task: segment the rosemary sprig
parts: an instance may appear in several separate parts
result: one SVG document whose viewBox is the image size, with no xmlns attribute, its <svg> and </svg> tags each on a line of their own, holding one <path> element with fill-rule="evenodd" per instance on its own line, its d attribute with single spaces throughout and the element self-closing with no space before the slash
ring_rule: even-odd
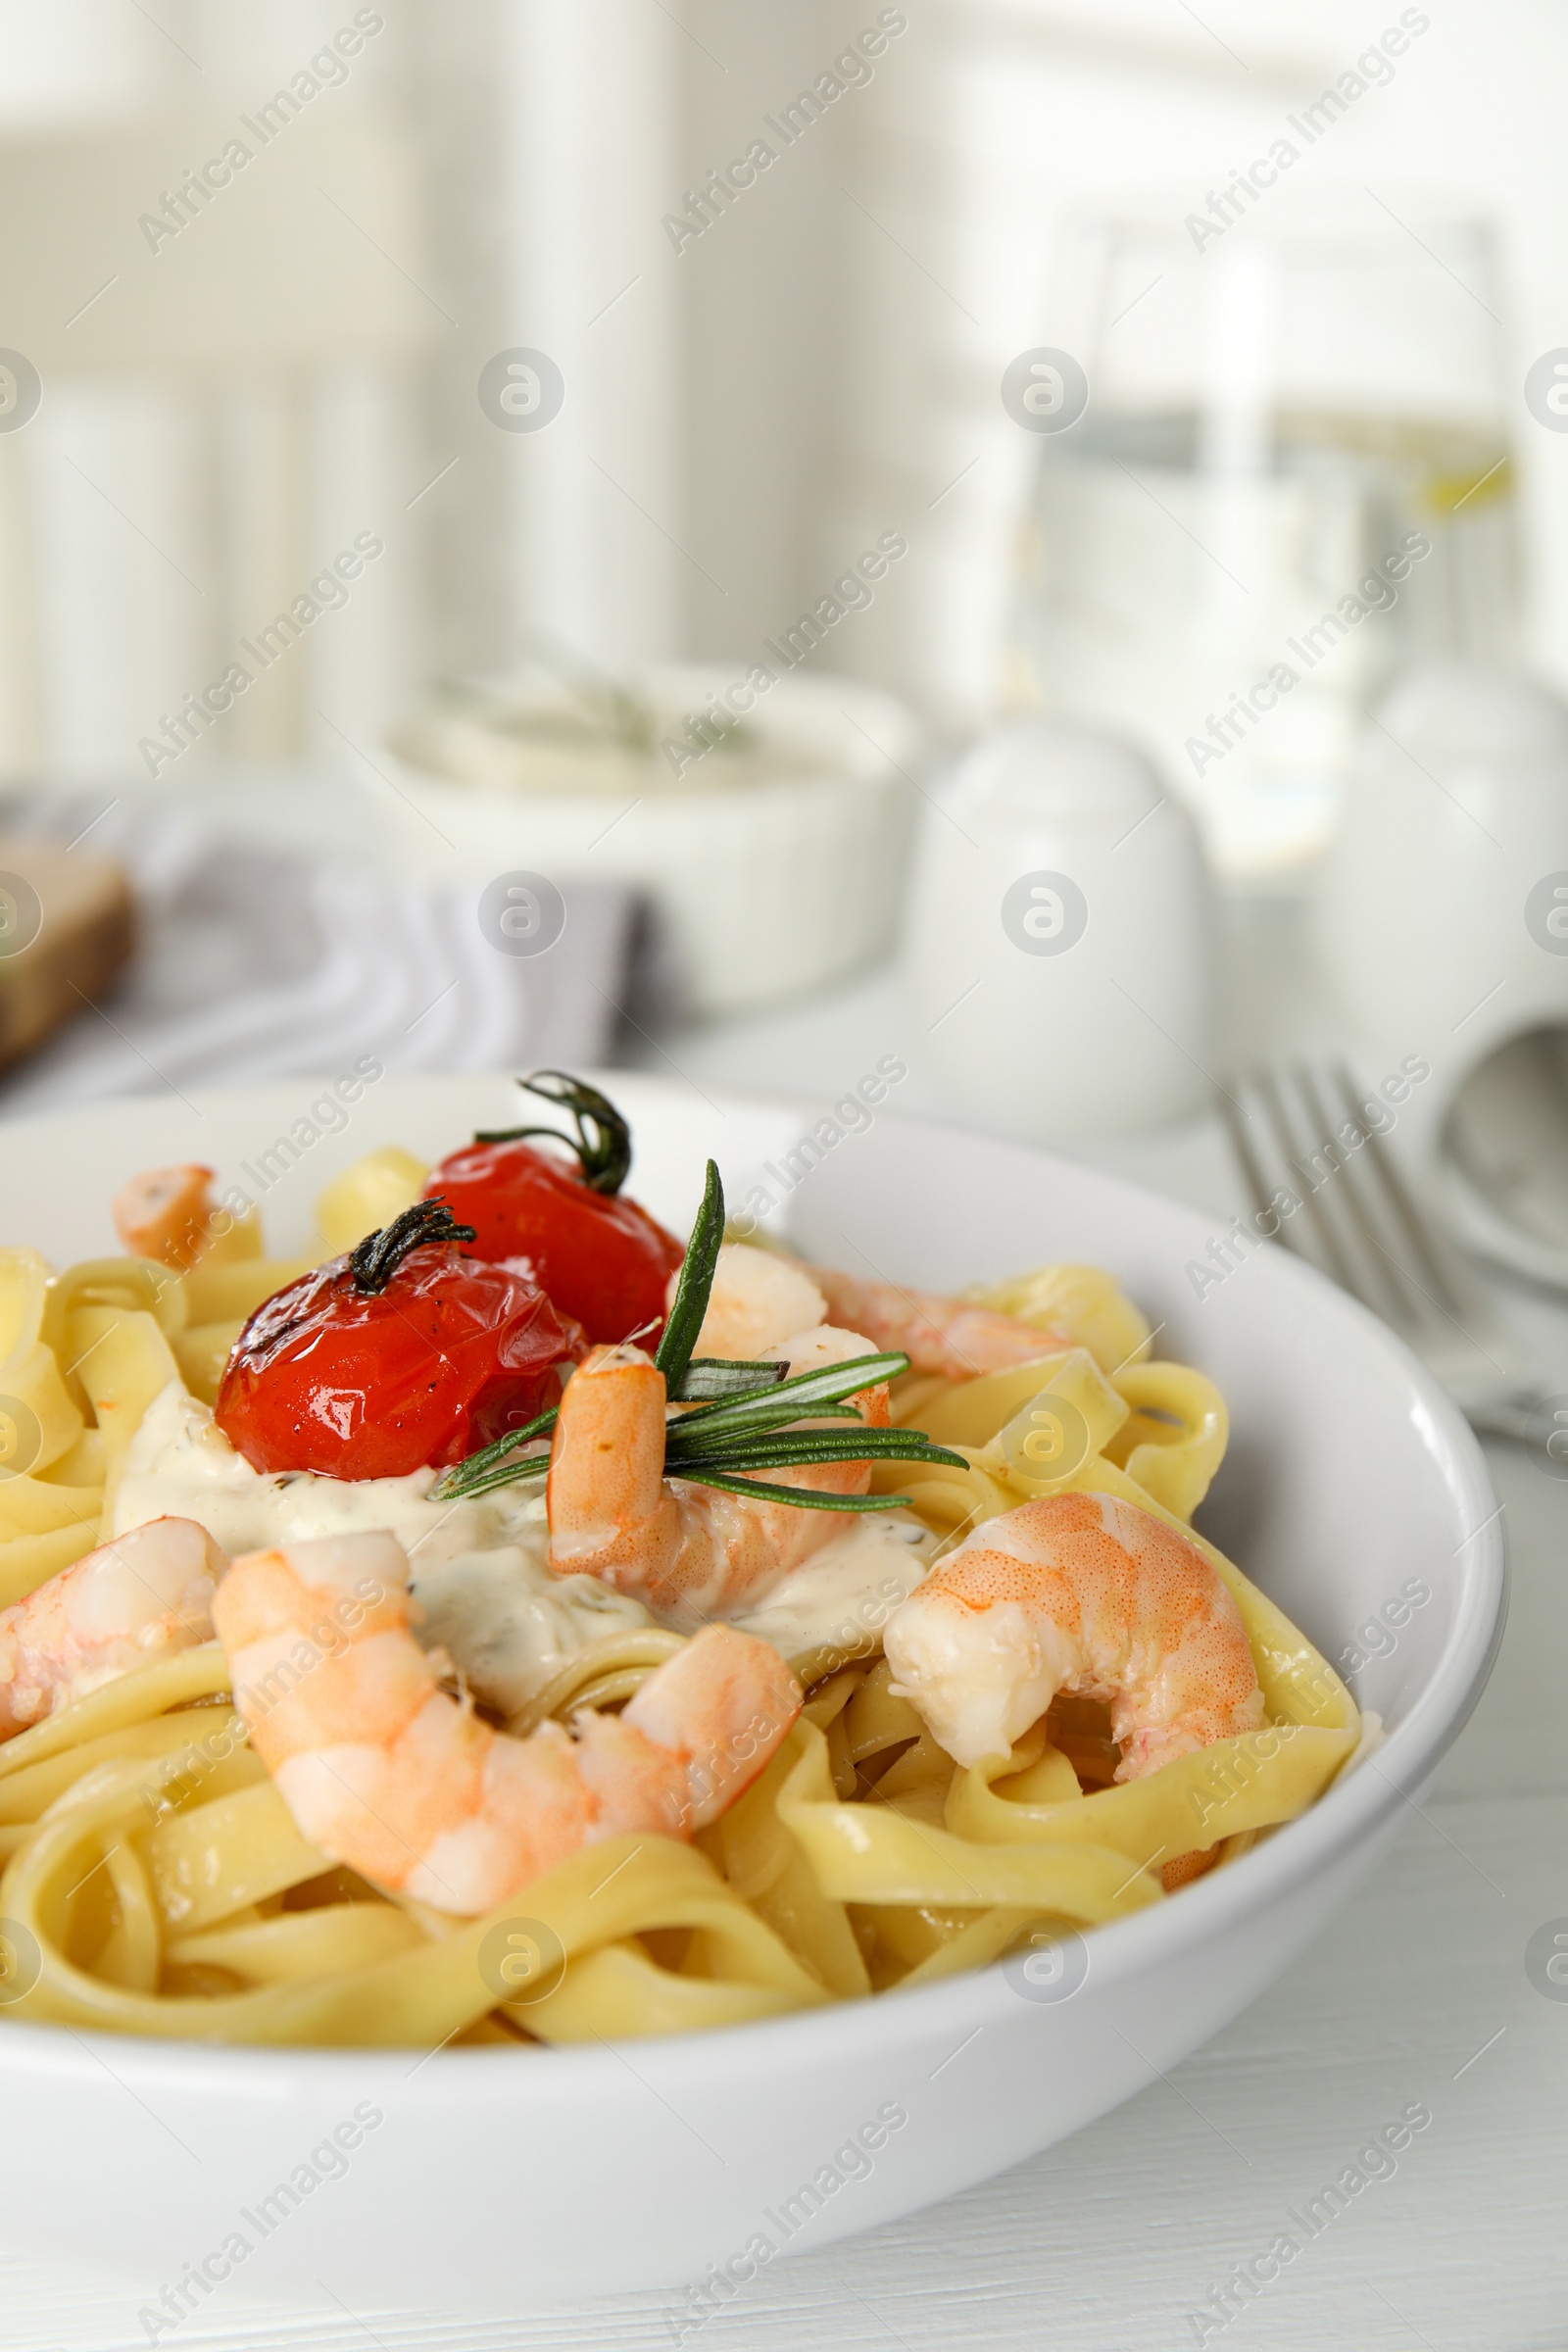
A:
<svg viewBox="0 0 1568 2352">
<path fill-rule="evenodd" d="M 689 1241 L 676 1291 L 654 1360 L 665 1379 L 666 1395 L 683 1384 L 706 1314 L 723 1234 L 725 1218 L 723 1189 L 715 1161 L 708 1159 L 704 1196 Z"/>
<path fill-rule="evenodd" d="M 840 1512 L 862 1513 L 907 1507 L 909 1499 L 906 1495 L 837 1495 L 810 1490 L 780 1486 L 737 1475 L 682 1470 L 681 1477 L 746 1497 L 800 1507 Z"/>
<path fill-rule="evenodd" d="M 808 1465 L 855 1464 L 897 1460 L 965 1468 L 964 1457 L 933 1445 L 916 1432 L 861 1430 L 858 1434 L 844 1430 L 807 1429 L 782 1432 L 769 1438 L 706 1448 L 665 1459 L 665 1476 L 703 1483 L 722 1482 L 739 1476 L 756 1485 L 753 1474 Z M 836 1507 L 836 1499 L 829 1495 L 821 1507 Z"/>
<path fill-rule="evenodd" d="M 525 669 L 543 673 L 564 696 L 560 703 L 541 705 L 518 687 L 481 688 L 463 678 L 442 678 L 435 685 L 440 702 L 501 735 L 517 741 L 594 749 L 601 743 L 617 746 L 633 754 L 651 755 L 658 746 L 659 713 L 651 700 L 630 681 L 621 681 L 605 672 L 562 639 L 543 629 L 523 631 L 520 657 Z"/>
<path fill-rule="evenodd" d="M 589 729 L 634 753 L 652 754 L 658 743 L 658 714 L 652 700 L 631 681 L 614 677 L 551 631 L 536 627 L 522 632 L 526 657 L 531 665 L 566 688 L 588 718 Z M 527 731 L 520 724 L 514 731 Z"/>
<path fill-rule="evenodd" d="M 510 1438 L 499 1442 L 508 1458 L 482 1470 L 473 1468 L 481 1457 L 471 1456 L 445 1471 L 429 1490 L 432 1500 L 470 1500 L 511 1486 L 524 1486 L 544 1479 L 548 1474 L 551 1456 L 549 1446 L 522 1455 L 515 1451 L 516 1440 Z"/>
<path fill-rule="evenodd" d="M 852 1510 L 888 1508 L 908 1502 L 906 1496 L 865 1498 L 815 1494 L 808 1490 L 779 1487 L 743 1473 L 832 1461 L 904 1460 L 964 1468 L 964 1457 L 924 1442 L 917 1431 L 866 1431 L 862 1425 L 859 1436 L 848 1431 L 808 1430 L 789 1435 L 665 1458 L 665 1475 L 773 1500 L 799 1503 L 802 1507 Z M 477 1456 L 448 1472 L 431 1490 L 435 1498 L 472 1498 L 503 1488 L 544 1479 L 550 1467 L 549 1447 L 519 1455 L 516 1438 L 507 1438 L 489 1450 L 506 1457 L 484 1471 L 476 1470 Z M 455 1489 L 446 1482 L 461 1472 L 465 1483 Z"/>
<path fill-rule="evenodd" d="M 710 1463 L 718 1467 L 764 1468 L 795 1461 L 857 1461 L 877 1458 L 921 1460 L 937 1456 L 953 1466 L 963 1466 L 963 1457 L 933 1446 L 919 1432 L 868 1429 L 863 1424 L 857 1430 L 809 1427 L 766 1437 L 697 1447 L 678 1453 L 666 1446 L 665 1474 L 683 1476 L 689 1463 Z"/>
<path fill-rule="evenodd" d="M 724 1226 L 723 1190 L 715 1162 L 709 1161 L 703 1202 L 694 1226 L 677 1289 L 655 1358 L 671 1400 L 705 1399 L 665 1423 L 664 1474 L 760 1499 L 811 1508 L 856 1511 L 895 1508 L 908 1497 L 837 1495 L 764 1482 L 745 1473 L 812 1464 L 903 1460 L 964 1468 L 964 1456 L 933 1445 L 919 1430 L 868 1428 L 848 1399 L 909 1370 L 909 1358 L 900 1351 L 877 1352 L 791 1377 L 779 1363 L 694 1358 L 692 1350 L 706 1315 Z M 431 1491 L 440 1499 L 466 1498 L 544 1475 L 550 1450 L 524 1450 L 546 1440 L 558 1417 L 555 1408 L 444 1472 Z M 854 1424 L 853 1428 L 820 1426 L 821 1422 Z"/>
<path fill-rule="evenodd" d="M 788 1377 L 788 1363 L 771 1359 L 758 1360 L 693 1357 L 688 1362 L 686 1374 L 678 1387 L 665 1386 L 670 1401 L 692 1402 L 720 1400 L 768 1391 Z"/>
<path fill-rule="evenodd" d="M 671 1423 L 670 1437 L 681 1446 L 738 1433 L 762 1435 L 808 1416 L 847 1406 L 847 1400 L 863 1390 L 893 1380 L 909 1369 L 909 1358 L 902 1352 L 886 1350 L 793 1376 L 761 1392 L 697 1407 Z"/>
<path fill-rule="evenodd" d="M 432 1499 L 448 1500 L 469 1498 L 541 1472 L 548 1467 L 549 1449 L 535 1459 L 519 1457 L 518 1449 L 535 1440 L 549 1438 L 559 1413 L 554 1406 L 518 1430 L 509 1433 L 443 1471 L 430 1490 Z"/>
</svg>

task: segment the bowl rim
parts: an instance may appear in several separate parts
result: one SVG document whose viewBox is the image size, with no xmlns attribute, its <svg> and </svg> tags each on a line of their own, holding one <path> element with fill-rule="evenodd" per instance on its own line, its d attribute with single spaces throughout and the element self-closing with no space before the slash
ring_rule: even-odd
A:
<svg viewBox="0 0 1568 2352">
<path fill-rule="evenodd" d="M 767 796 L 795 798 L 814 788 L 840 795 L 849 787 L 873 802 L 890 797 L 906 766 L 919 760 L 926 734 L 909 704 L 884 689 L 854 679 L 788 672 L 775 679 L 773 691 L 784 689 L 784 701 L 769 710 L 758 703 L 763 734 L 788 734 L 779 716 L 791 701 L 813 706 L 825 715 L 833 706 L 848 725 L 840 731 L 848 742 L 851 728 L 871 742 L 882 767 L 781 766 L 751 781 L 688 783 L 678 776 L 665 782 L 647 805 L 651 812 L 642 830 L 660 813 L 743 805 L 749 808 Z M 504 807 L 509 809 L 595 810 L 622 788 L 538 788 L 469 780 L 435 770 L 415 760 L 405 746 L 409 731 L 430 716 L 429 709 L 416 706 L 403 711 L 380 733 L 381 752 L 396 764 L 405 784 L 444 800 L 454 796 L 465 805 Z M 648 662 L 639 674 L 659 688 L 698 699 L 733 680 L 733 670 L 721 662 Z M 893 748 L 879 742 L 853 716 L 857 707 L 867 722 L 880 718 Z M 468 681 L 477 685 L 494 682 L 494 673 L 480 673 Z"/>
<path fill-rule="evenodd" d="M 1094 1979 L 1108 1987 L 1148 1970 L 1159 1957 L 1210 1939 L 1247 1912 L 1263 1912 L 1346 1854 L 1375 1841 L 1398 1807 L 1414 1802 L 1474 1710 L 1500 1646 L 1507 1611 L 1508 1566 L 1501 1513 L 1479 1442 L 1451 1398 L 1389 1327 L 1313 1267 L 1279 1249 L 1265 1262 L 1308 1310 L 1339 1315 L 1401 1377 L 1430 1462 L 1466 1532 L 1451 1555 L 1460 1564 L 1457 1605 L 1443 1650 L 1405 1718 L 1312 1806 L 1235 1863 L 1181 1889 L 1181 1898 L 1098 1927 L 1088 1941 Z M 516 2051 L 480 2047 L 428 2051 L 411 2071 L 404 2045 L 347 2048 L 167 2038 L 15 2020 L 0 2022 L 0 2075 L 89 2075 L 98 2070 L 210 2096 L 238 2094 L 270 2105 L 291 2086 L 310 2096 L 353 2083 L 364 2093 L 396 2079 L 403 2098 L 416 2073 L 432 2112 L 454 2096 L 510 2099 L 517 2089 Z M 529 2096 L 565 2101 L 625 2078 L 630 2048 L 639 2051 L 643 2071 L 701 2070 L 705 2052 L 722 2072 L 753 2077 L 798 2070 L 809 2034 L 814 2066 L 854 2049 L 892 2055 L 948 2026 L 982 2025 L 1016 2012 L 1018 2005 L 999 1961 L 931 1984 L 721 2029 L 590 2045 L 538 2043 L 526 2055 L 553 2063 L 529 2078 Z M 977 1133 L 959 1120 L 887 1112 L 886 1123 L 916 1137 L 924 1129 L 1052 1166 L 1113 1197 L 1117 1211 L 1202 1214 L 1185 1201 L 1043 1146 Z M 815 1109 L 817 1097 L 723 1088 L 712 1099 L 751 1112 Z M 595 1071 L 590 1075 L 663 1092 L 674 1084 L 650 1071 Z M 14 1130 L 101 1116 L 102 1104 L 16 1120 Z M 413 1073 L 415 1083 L 483 1084 L 475 1073 Z M 259 1087 L 202 1089 L 202 1100 L 244 1099 Z"/>
</svg>

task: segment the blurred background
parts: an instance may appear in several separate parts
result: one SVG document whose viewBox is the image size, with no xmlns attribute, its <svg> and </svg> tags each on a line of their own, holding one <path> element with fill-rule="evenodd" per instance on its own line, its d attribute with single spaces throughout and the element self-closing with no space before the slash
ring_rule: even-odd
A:
<svg viewBox="0 0 1568 2352">
<path fill-rule="evenodd" d="M 1364 412 L 1508 449 L 1515 476 L 1484 503 L 1514 502 L 1532 590 L 1524 640 L 1549 675 L 1568 645 L 1568 475 L 1519 393 L 1527 364 L 1554 341 L 1568 252 L 1549 122 L 1568 33 L 1559 10 L 1523 4 L 1434 20 L 1311 143 L 1290 125 L 1400 18 L 1390 5 L 1184 9 L 1174 0 L 917 0 L 899 10 L 728 0 L 596 0 L 566 13 L 512 0 L 388 0 L 331 80 L 309 64 L 357 14 L 332 5 L 66 0 L 2 10 L 7 328 L 49 386 L 30 431 L 6 449 L 4 755 L 10 769 L 98 780 L 139 767 L 137 742 L 359 529 L 383 535 L 387 554 L 306 662 L 246 701 L 191 763 L 333 751 L 318 706 L 368 744 L 438 674 L 510 665 L 529 629 L 547 627 L 603 665 L 753 655 L 886 529 L 909 538 L 905 568 L 816 662 L 901 694 L 946 733 L 977 728 L 1018 694 L 1015 596 L 1037 525 L 1037 440 L 1018 432 L 997 394 L 1007 362 L 1054 337 L 1156 399 L 1179 378 L 1187 336 L 1220 270 L 1245 271 L 1278 206 L 1310 191 L 1345 196 L 1345 266 L 1403 265 L 1409 298 L 1392 319 L 1373 296 L 1322 368 Z M 568 392 L 547 434 L 500 433 L 479 411 L 475 379 L 496 350 L 533 344 L 556 360 Z M 907 19 L 788 147 L 766 127 L 883 17 Z M 1184 221 L 1283 136 L 1300 159 L 1197 250 Z M 1076 229 L 1155 188 L 1142 250 L 1086 257 Z M 702 221 L 683 197 L 761 137 L 783 152 Z M 237 137 L 255 152 L 222 188 L 177 201 L 181 181 Z M 1241 682 L 1222 661 L 1189 697 L 1197 719 Z M 1470 225 L 1453 253 L 1417 242 L 1434 210 Z M 1171 307 L 1109 318 L 1162 270 Z M 268 145 L 243 123 L 282 90 Z M 1084 262 L 1126 274 L 1086 291 Z M 666 216 L 698 223 L 677 251 Z M 151 250 L 144 216 L 174 223 Z"/>
<path fill-rule="evenodd" d="M 351 1043 L 397 1068 L 634 1061 L 689 1083 L 831 1091 L 895 1058 L 903 1106 L 1056 1141 L 1182 1182 L 1187 1146 L 1293 1056 L 1336 1056 L 1353 1093 L 1420 1060 L 1400 1142 L 1469 1236 L 1555 1277 L 1568 1267 L 1568 1133 L 1558 1131 L 1568 963 L 1568 263 L 1552 108 L 1568 63 L 1568 19 L 1535 0 L 1454 15 L 1418 6 L 1163 0 L 729 0 L 427 1 L 7 0 L 0 8 L 0 1111 L 333 1065 Z"/>
</svg>

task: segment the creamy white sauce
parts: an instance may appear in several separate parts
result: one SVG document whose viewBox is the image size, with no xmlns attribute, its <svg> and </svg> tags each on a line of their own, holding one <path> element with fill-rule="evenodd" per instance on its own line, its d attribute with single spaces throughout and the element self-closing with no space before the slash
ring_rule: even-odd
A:
<svg viewBox="0 0 1568 2352">
<path fill-rule="evenodd" d="M 557 1577 L 548 1568 L 548 1529 L 542 1486 L 518 1487 L 452 1504 L 431 1499 L 435 1471 L 425 1468 L 402 1478 L 343 1482 L 308 1472 L 260 1474 L 232 1447 L 205 1405 L 172 1383 L 153 1402 L 132 1440 L 114 1494 L 110 1532 L 117 1536 L 165 1514 L 194 1519 L 229 1556 L 270 1545 L 370 1529 L 387 1529 L 410 1555 L 412 1592 L 423 1614 L 415 1631 L 424 1648 L 445 1650 L 477 1695 L 508 1714 L 515 1712 L 585 1644 L 604 1636 L 661 1622 L 644 1604 L 587 1576 Z M 859 1634 L 878 1634 L 892 1611 L 926 1573 L 935 1541 L 911 1514 L 893 1512 L 852 1518 L 805 1564 L 732 1621 L 792 1658 L 821 1647 L 853 1647 Z"/>
<path fill-rule="evenodd" d="M 444 1648 L 478 1695 L 510 1715 L 590 1641 L 656 1622 L 641 1602 L 586 1576 L 555 1577 L 547 1569 L 548 1535 L 542 1487 L 513 1488 L 455 1504 L 430 1498 L 436 1472 L 427 1467 L 402 1478 L 341 1481 L 306 1472 L 260 1474 L 232 1447 L 205 1405 L 172 1383 L 152 1403 L 128 1449 L 112 1507 L 112 1534 L 120 1534 L 165 1513 L 196 1520 L 230 1556 L 278 1544 L 373 1529 L 390 1531 L 410 1556 L 412 1592 L 423 1614 L 415 1629 L 425 1649 Z"/>
<path fill-rule="evenodd" d="M 774 1586 L 759 1604 L 727 1621 L 768 1642 L 788 1658 L 825 1647 L 852 1650 L 879 1635 L 893 1612 L 927 1574 L 937 1540 L 910 1512 L 892 1511 L 854 1517 L 803 1565 Z"/>
</svg>

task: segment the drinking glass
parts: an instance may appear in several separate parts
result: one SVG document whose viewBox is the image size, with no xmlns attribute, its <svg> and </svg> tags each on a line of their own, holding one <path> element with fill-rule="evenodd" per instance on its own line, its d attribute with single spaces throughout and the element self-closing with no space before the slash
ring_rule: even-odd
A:
<svg viewBox="0 0 1568 2352">
<path fill-rule="evenodd" d="M 1485 222 L 1438 205 L 1351 190 L 1301 196 L 1281 183 L 1194 216 L 1172 203 L 1117 206 L 1080 220 L 1064 240 L 1052 330 L 1088 375 L 1088 408 L 1063 430 L 1040 397 L 1039 459 L 1022 553 L 1016 650 L 1044 709 L 1111 725 L 1138 740 L 1196 812 L 1219 876 L 1245 886 L 1303 875 L 1331 838 L 1351 750 L 1370 703 L 1398 668 L 1447 659 L 1504 662 L 1517 654 L 1518 573 L 1513 483 L 1503 420 L 1501 308 L 1492 235 Z"/>
</svg>

